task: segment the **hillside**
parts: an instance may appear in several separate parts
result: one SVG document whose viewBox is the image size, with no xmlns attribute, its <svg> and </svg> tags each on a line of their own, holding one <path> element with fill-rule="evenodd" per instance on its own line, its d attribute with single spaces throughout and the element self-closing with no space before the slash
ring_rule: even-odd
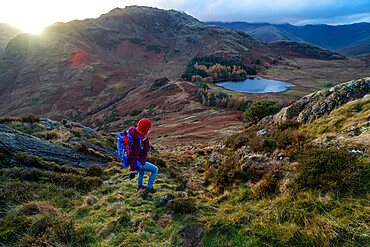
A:
<svg viewBox="0 0 370 247">
<path fill-rule="evenodd" d="M 181 77 L 188 68 L 188 63 L 195 57 L 201 58 L 213 57 L 230 63 L 236 63 L 247 68 L 254 68 L 258 74 L 277 79 L 282 75 L 287 82 L 293 82 L 297 87 L 281 94 L 273 94 L 265 97 L 278 98 L 280 102 L 286 102 L 300 97 L 308 92 L 327 86 L 323 79 L 337 83 L 368 76 L 369 70 L 368 61 L 354 58 L 344 59 L 340 56 L 332 55 L 332 60 L 320 60 L 315 54 L 322 52 L 328 55 L 332 52 L 316 47 L 314 55 L 298 50 L 292 51 L 289 45 L 280 45 L 277 49 L 254 39 L 243 32 L 207 25 L 188 15 L 172 10 L 168 11 L 154 8 L 133 6 L 122 9 L 115 9 L 96 19 L 89 19 L 64 23 L 57 23 L 45 29 L 42 35 L 21 34 L 9 41 L 5 53 L 0 59 L 0 114 L 20 116 L 31 112 L 41 116 L 59 120 L 66 118 L 108 131 L 123 127 L 113 121 L 118 116 L 143 117 L 147 112 L 154 119 L 162 119 L 159 124 L 189 116 L 189 112 L 201 107 L 195 95 L 198 85 L 182 81 Z M 163 77 L 169 78 L 172 86 L 168 89 L 150 90 L 155 81 Z M 254 95 L 246 95 L 252 100 L 266 96 Z M 312 66 L 316 71 L 323 69 L 325 73 L 312 73 Z M 159 113 L 166 113 L 162 116 L 155 117 Z M 342 69 L 343 73 L 338 75 L 337 71 Z M 176 93 L 182 97 L 170 96 Z M 128 122 L 122 126 L 126 127 L 131 124 Z M 109 123 L 101 122 L 109 118 Z M 169 113 L 173 116 L 163 117 Z"/>
<path fill-rule="evenodd" d="M 270 122 L 252 126 L 232 135 L 218 143 L 204 145 L 200 143 L 190 149 L 149 154 L 148 160 L 160 167 L 155 186 L 158 190 L 156 194 L 136 193 L 136 179 L 130 182 L 127 170 L 119 170 L 120 164 L 114 157 L 115 138 L 103 132 L 97 132 L 83 125 L 64 121 L 60 122 L 29 115 L 21 118 L 0 117 L 0 244 L 18 246 L 244 246 L 364 246 L 370 241 L 368 234 L 369 204 L 368 176 L 370 144 L 369 140 L 370 90 L 369 77 L 361 80 L 350 82 L 306 96 L 291 106 L 295 111 L 294 116 L 310 116 L 308 109 L 313 108 L 313 117 L 303 123 L 290 118 L 275 125 Z M 74 153 L 70 160 L 58 161 L 66 151 Z M 49 146 L 55 152 L 49 155 L 43 151 Z M 80 164 L 74 163 L 76 155 L 82 155 Z M 283 116 L 289 107 L 276 114 Z M 329 93 L 332 97 L 323 97 Z"/>
<path fill-rule="evenodd" d="M 1 64 L 0 83 L 1 98 L 0 105 L 2 114 L 21 115 L 30 111 L 36 114 L 59 119 L 67 117 L 76 119 L 96 109 L 113 99 L 118 98 L 134 89 L 138 92 L 149 86 L 157 79 L 165 76 L 171 79 L 178 79 L 184 73 L 187 63 L 195 56 L 214 54 L 248 64 L 260 57 L 262 61 L 272 61 L 273 53 L 264 50 L 265 46 L 243 33 L 205 25 L 192 17 L 175 11 L 168 11 L 146 7 L 127 7 L 123 9 L 115 9 L 97 19 L 55 24 L 45 29 L 42 35 L 38 36 L 23 34 L 16 37 L 9 42 Z M 128 95 L 127 100 L 133 99 Z"/>
<path fill-rule="evenodd" d="M 0 23 L 0 55 L 4 53 L 8 42 L 9 41 L 16 36 L 22 33 L 20 30 L 9 25 L 4 23 Z"/>
<path fill-rule="evenodd" d="M 370 23 L 359 23 L 347 25 L 339 25 L 335 26 L 325 25 L 314 25 L 296 26 L 288 24 L 281 24 L 257 23 L 233 22 L 229 23 L 215 22 L 208 22 L 208 24 L 244 31 L 256 38 L 264 42 L 270 43 L 270 42 L 282 40 L 295 41 L 305 41 L 310 43 L 330 50 L 336 52 L 347 55 L 358 55 L 370 52 Z"/>
</svg>

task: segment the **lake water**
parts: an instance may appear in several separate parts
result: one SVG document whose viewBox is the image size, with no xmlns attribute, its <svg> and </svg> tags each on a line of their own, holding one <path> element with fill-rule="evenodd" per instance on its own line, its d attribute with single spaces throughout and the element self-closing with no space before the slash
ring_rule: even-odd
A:
<svg viewBox="0 0 370 247">
<path fill-rule="evenodd" d="M 279 92 L 284 91 L 289 87 L 295 86 L 293 84 L 287 83 L 286 82 L 267 79 L 260 77 L 255 78 L 247 79 L 243 81 L 227 81 L 223 82 L 215 83 L 216 85 L 224 88 L 230 90 L 242 92 L 257 93 Z"/>
</svg>

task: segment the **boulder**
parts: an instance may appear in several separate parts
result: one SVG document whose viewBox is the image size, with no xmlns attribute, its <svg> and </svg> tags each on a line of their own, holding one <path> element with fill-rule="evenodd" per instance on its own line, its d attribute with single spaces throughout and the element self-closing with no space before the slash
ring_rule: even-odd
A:
<svg viewBox="0 0 370 247">
<path fill-rule="evenodd" d="M 247 175 L 248 179 L 254 182 L 258 182 L 259 180 L 263 178 L 264 175 L 273 170 L 273 169 L 276 165 L 276 162 L 269 158 L 261 155 L 254 155 L 249 157 L 246 163 L 244 163 L 241 167 L 242 172 Z"/>
</svg>

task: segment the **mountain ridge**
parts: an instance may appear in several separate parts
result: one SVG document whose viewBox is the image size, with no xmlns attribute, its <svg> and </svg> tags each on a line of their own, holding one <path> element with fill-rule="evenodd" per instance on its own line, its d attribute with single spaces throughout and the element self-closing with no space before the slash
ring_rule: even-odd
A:
<svg viewBox="0 0 370 247">
<path fill-rule="evenodd" d="M 268 43 L 279 40 L 286 39 L 290 41 L 305 41 L 324 48 L 347 55 L 358 55 L 370 52 L 370 30 L 369 32 L 370 23 L 359 23 L 333 26 L 324 24 L 316 25 L 311 24 L 303 26 L 296 26 L 289 24 L 250 23 L 242 22 L 206 22 L 209 24 L 216 25 L 228 28 L 233 28 L 237 30 L 241 30 L 251 34 L 251 35 L 260 40 Z"/>
</svg>

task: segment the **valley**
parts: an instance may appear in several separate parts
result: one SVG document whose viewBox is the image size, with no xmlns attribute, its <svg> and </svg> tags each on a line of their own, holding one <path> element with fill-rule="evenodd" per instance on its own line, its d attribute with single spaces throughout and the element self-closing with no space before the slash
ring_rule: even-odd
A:
<svg viewBox="0 0 370 247">
<path fill-rule="evenodd" d="M 41 36 L 22 34 L 10 40 L 4 54 L 0 60 L 0 115 L 20 116 L 32 112 L 40 116 L 60 120 L 64 118 L 90 125 L 108 132 L 126 128 L 137 118 L 150 116 L 156 124 L 183 118 L 188 116 L 187 111 L 196 109 L 200 107 L 196 94 L 198 86 L 180 79 L 189 61 L 194 57 L 216 56 L 226 61 L 232 61 L 257 70 L 259 76 L 288 82 L 297 86 L 280 93 L 256 94 L 241 94 L 224 90 L 231 95 L 238 95 L 252 101 L 263 99 L 276 100 L 280 107 L 310 92 L 346 81 L 366 77 L 370 72 L 369 60 L 366 56 L 361 58 L 345 57 L 306 43 L 282 42 L 268 45 L 252 38 L 243 32 L 207 25 L 188 15 L 177 12 L 145 7 L 128 7 L 124 9 L 115 9 L 98 18 L 66 23 L 57 23 L 47 28 Z M 166 77 L 171 81 L 170 88 L 160 89 L 160 93 L 150 89 L 158 78 Z M 123 119 L 118 125 L 117 118 Z M 215 90 L 214 84 L 208 84 Z M 156 24 L 150 21 L 156 19 Z"/>
</svg>

